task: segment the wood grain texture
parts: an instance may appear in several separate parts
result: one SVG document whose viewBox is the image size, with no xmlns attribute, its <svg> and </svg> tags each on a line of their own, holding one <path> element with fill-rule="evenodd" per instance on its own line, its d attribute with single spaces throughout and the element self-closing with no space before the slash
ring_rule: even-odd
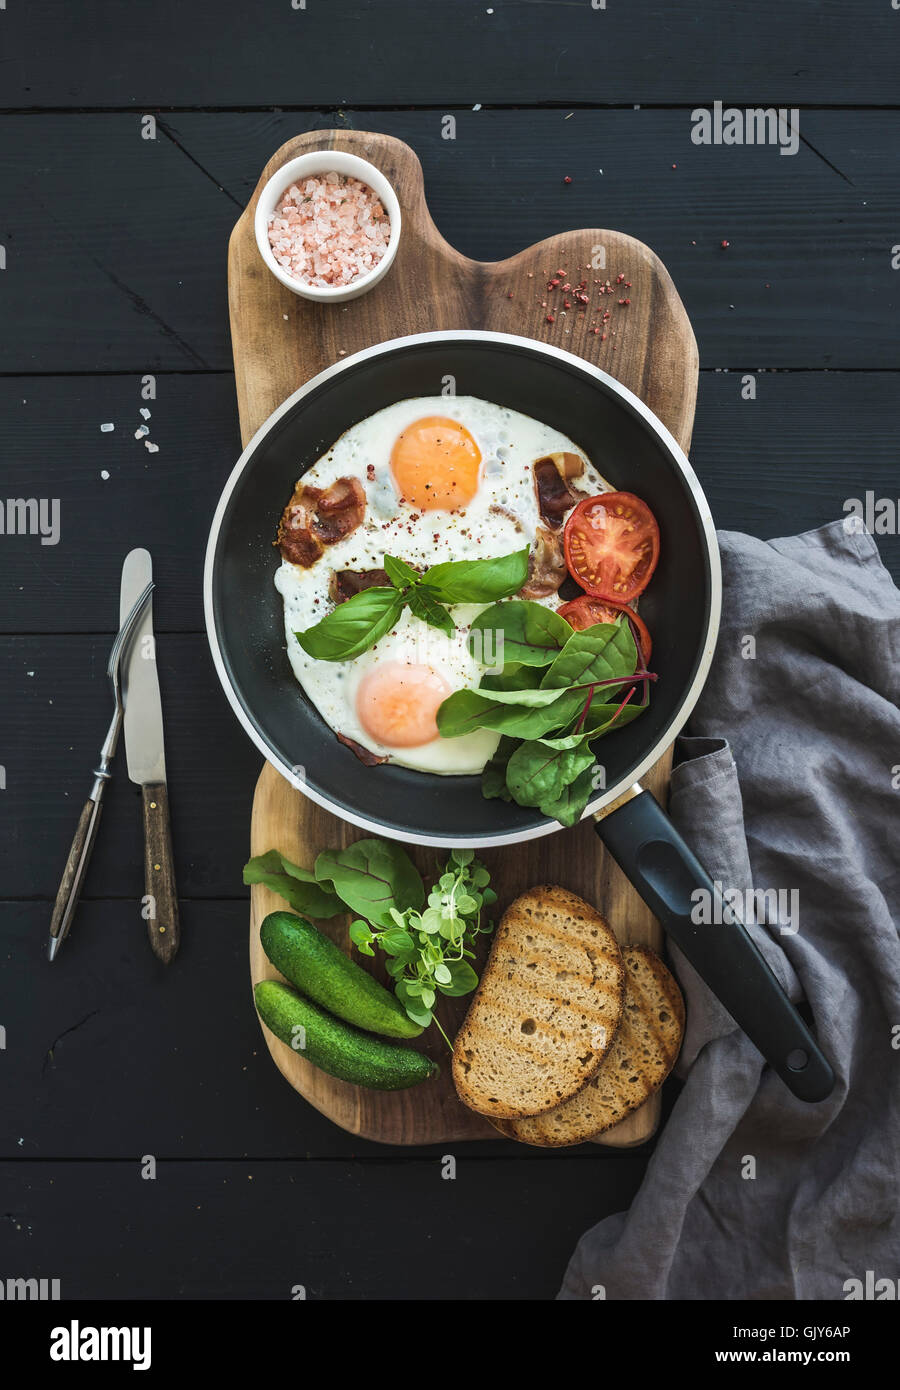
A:
<svg viewBox="0 0 900 1390">
<path fill-rule="evenodd" d="M 148 938 L 155 955 L 165 964 L 171 963 L 177 953 L 180 942 L 180 918 L 174 868 L 168 795 L 166 783 L 142 785 L 145 891 L 154 901 L 154 915 L 147 919 Z"/>
<path fill-rule="evenodd" d="M 266 165 L 253 198 L 234 229 L 229 246 L 229 301 L 242 438 L 246 440 L 293 389 L 341 356 L 394 336 L 437 329 L 476 328 L 513 332 L 544 341 L 559 341 L 536 294 L 517 300 L 563 267 L 574 282 L 600 273 L 590 268 L 598 246 L 604 248 L 606 277 L 622 273 L 630 283 L 631 309 L 618 317 L 615 353 L 592 331 L 589 315 L 570 314 L 566 348 L 607 368 L 645 400 L 685 448 L 689 447 L 696 395 L 698 360 L 694 334 L 668 273 L 650 249 L 622 233 L 594 228 L 555 236 L 503 262 L 480 263 L 459 255 L 437 232 L 426 205 L 420 163 L 408 146 L 390 137 L 362 132 L 335 131 L 298 136 L 282 147 Z M 346 305 L 324 306 L 292 296 L 267 270 L 256 248 L 252 220 L 259 189 L 288 160 L 312 148 L 346 149 L 374 162 L 395 186 L 404 218 L 403 233 L 394 267 L 373 291 Z M 457 1102 L 445 1058 L 439 1080 L 406 1092 L 379 1094 L 333 1080 L 263 1030 L 277 1067 L 300 1093 L 347 1130 L 386 1142 L 411 1144 L 488 1137 L 493 1127 Z M 485 853 L 499 897 L 499 911 L 524 888 L 540 882 L 559 883 L 598 905 L 622 941 L 661 947 L 659 926 L 596 840 L 591 823 L 519 846 Z M 251 829 L 251 853 L 277 848 L 307 866 L 320 848 L 350 843 L 360 834 L 301 796 L 267 765 L 257 786 Z M 251 892 L 251 981 L 278 976 L 258 945 L 259 922 L 281 902 L 269 889 L 255 884 Z M 615 1146 L 643 1142 L 655 1129 L 660 1102 L 655 1098 L 601 1140 Z M 668 752 L 646 782 L 664 800 L 671 759 Z M 445 1026 L 451 1037 L 466 1003 L 448 1000 Z M 435 854 L 413 851 L 421 869 L 433 869 Z M 346 933 L 332 923 L 335 939 L 348 949 Z"/>
<path fill-rule="evenodd" d="M 82 809 L 63 871 L 52 912 L 49 935 L 58 937 L 68 907 L 74 895 L 71 912 L 76 911 L 87 870 L 87 865 L 99 825 L 103 804 L 88 798 Z"/>
</svg>

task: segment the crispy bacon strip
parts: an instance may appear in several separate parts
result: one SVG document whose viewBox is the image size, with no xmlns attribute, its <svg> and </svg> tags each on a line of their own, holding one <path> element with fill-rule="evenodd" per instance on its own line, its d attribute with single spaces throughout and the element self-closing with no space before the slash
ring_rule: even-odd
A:
<svg viewBox="0 0 900 1390">
<path fill-rule="evenodd" d="M 528 558 L 528 579 L 517 596 L 524 599 L 541 599 L 557 593 L 566 576 L 566 567 L 560 535 L 544 526 L 537 526 L 535 536 L 535 541 Z"/>
<path fill-rule="evenodd" d="M 389 759 L 385 756 L 375 754 L 355 741 L 337 732 L 336 738 L 351 750 L 363 764 L 370 767 L 382 764 Z"/>
<path fill-rule="evenodd" d="M 534 462 L 533 469 L 535 488 L 540 515 L 547 525 L 555 529 L 561 526 L 567 512 L 586 495 L 570 485 L 570 480 L 581 476 L 584 471 L 584 461 L 580 456 L 570 452 L 562 452 L 548 455 Z"/>
<path fill-rule="evenodd" d="M 362 591 L 376 586 L 383 587 L 390 585 L 390 581 L 384 569 L 373 569 L 364 571 L 342 570 L 333 572 L 330 581 L 330 591 L 333 602 L 337 605 L 346 601 Z"/>
<path fill-rule="evenodd" d="M 326 545 L 330 545 L 350 534 L 361 524 L 365 513 L 366 499 L 362 484 L 353 477 L 341 477 L 324 490 L 298 482 L 280 521 L 276 542 L 283 557 L 290 562 L 308 568 L 318 559 Z"/>
</svg>

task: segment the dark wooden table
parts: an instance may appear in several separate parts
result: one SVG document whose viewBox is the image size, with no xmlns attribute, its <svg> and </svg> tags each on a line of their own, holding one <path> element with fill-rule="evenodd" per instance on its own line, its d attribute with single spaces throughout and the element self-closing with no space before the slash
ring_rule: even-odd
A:
<svg viewBox="0 0 900 1390">
<path fill-rule="evenodd" d="M 339 124 L 394 133 L 417 149 L 438 227 L 465 254 L 492 260 L 569 226 L 614 226 L 647 241 L 665 260 L 695 324 L 702 367 L 693 457 L 719 526 L 770 537 L 816 527 L 841 515 L 848 497 L 897 497 L 900 153 L 897 54 L 900 14 L 885 0 L 731 0 L 582 2 L 341 0 L 250 4 L 219 0 L 159 0 L 151 7 L 98 0 L 0 5 L 1 497 L 60 499 L 61 537 L 0 535 L 2 983 L 0 987 L 0 1275 L 60 1277 L 65 1297 L 291 1298 L 297 1284 L 312 1298 L 551 1298 L 581 1229 L 629 1204 L 652 1152 L 537 1154 L 501 1141 L 459 1148 L 455 1181 L 442 1180 L 440 1151 L 396 1151 L 353 1140 L 303 1104 L 280 1079 L 262 1044 L 247 989 L 247 895 L 240 882 L 258 757 L 232 718 L 211 667 L 201 617 L 201 565 L 213 504 L 239 450 L 225 298 L 226 238 L 266 159 L 292 133 Z M 120 560 L 137 543 L 152 550 L 158 582 L 156 612 L 184 945 L 168 973 L 151 957 L 141 916 L 142 852 L 138 795 L 119 764 L 75 932 L 52 969 L 43 958 L 51 902 L 108 717 L 104 665 L 117 618 Z M 693 144 L 692 110 L 728 105 L 799 108 L 799 149 Z M 900 549 L 894 533 L 877 539 L 896 578 Z M 145 406 L 156 453 L 135 437 Z M 442 139 L 445 115 L 456 117 L 456 139 Z"/>
</svg>

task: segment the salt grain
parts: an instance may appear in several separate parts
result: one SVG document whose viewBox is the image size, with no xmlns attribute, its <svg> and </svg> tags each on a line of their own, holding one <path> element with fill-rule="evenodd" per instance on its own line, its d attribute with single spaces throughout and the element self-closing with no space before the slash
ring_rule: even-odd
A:
<svg viewBox="0 0 900 1390">
<path fill-rule="evenodd" d="M 149 434 L 149 429 L 146 425 L 142 425 L 134 432 L 134 438 L 138 440 Z"/>
<path fill-rule="evenodd" d="M 276 262 L 291 276 L 306 284 L 319 287 L 342 287 L 375 269 L 387 252 L 391 231 L 389 218 L 373 189 L 364 182 L 333 172 L 302 180 L 302 188 L 296 184 L 287 189 L 269 219 L 268 237 Z"/>
<path fill-rule="evenodd" d="M 103 433 L 108 433 L 114 431 L 114 423 L 102 423 L 100 426 L 100 431 Z"/>
<path fill-rule="evenodd" d="M 104 481 L 109 479 L 110 475 L 108 471 L 104 469 L 105 470 L 101 470 L 100 476 Z"/>
<path fill-rule="evenodd" d="M 149 420 L 151 417 L 151 413 L 149 409 L 145 407 L 142 407 L 139 412 L 144 420 Z"/>
<path fill-rule="evenodd" d="M 151 453 L 155 453 L 159 452 L 159 446 L 149 440 L 145 440 L 145 448 Z"/>
</svg>

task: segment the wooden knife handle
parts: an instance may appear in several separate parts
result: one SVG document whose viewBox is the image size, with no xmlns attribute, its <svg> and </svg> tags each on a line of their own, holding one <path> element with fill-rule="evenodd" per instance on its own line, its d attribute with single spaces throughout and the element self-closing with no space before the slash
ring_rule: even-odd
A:
<svg viewBox="0 0 900 1390">
<path fill-rule="evenodd" d="M 52 913 L 50 931 L 52 937 L 66 934 L 79 899 L 100 820 L 101 804 L 99 800 L 88 799 L 81 813 L 63 873 Z"/>
<path fill-rule="evenodd" d="M 149 941 L 154 952 L 165 965 L 172 961 L 178 949 L 180 937 L 179 911 L 174 871 L 167 790 L 165 783 L 147 784 L 142 787 L 145 854 L 145 892 L 151 900 L 149 905 L 153 912 L 147 918 Z"/>
</svg>

